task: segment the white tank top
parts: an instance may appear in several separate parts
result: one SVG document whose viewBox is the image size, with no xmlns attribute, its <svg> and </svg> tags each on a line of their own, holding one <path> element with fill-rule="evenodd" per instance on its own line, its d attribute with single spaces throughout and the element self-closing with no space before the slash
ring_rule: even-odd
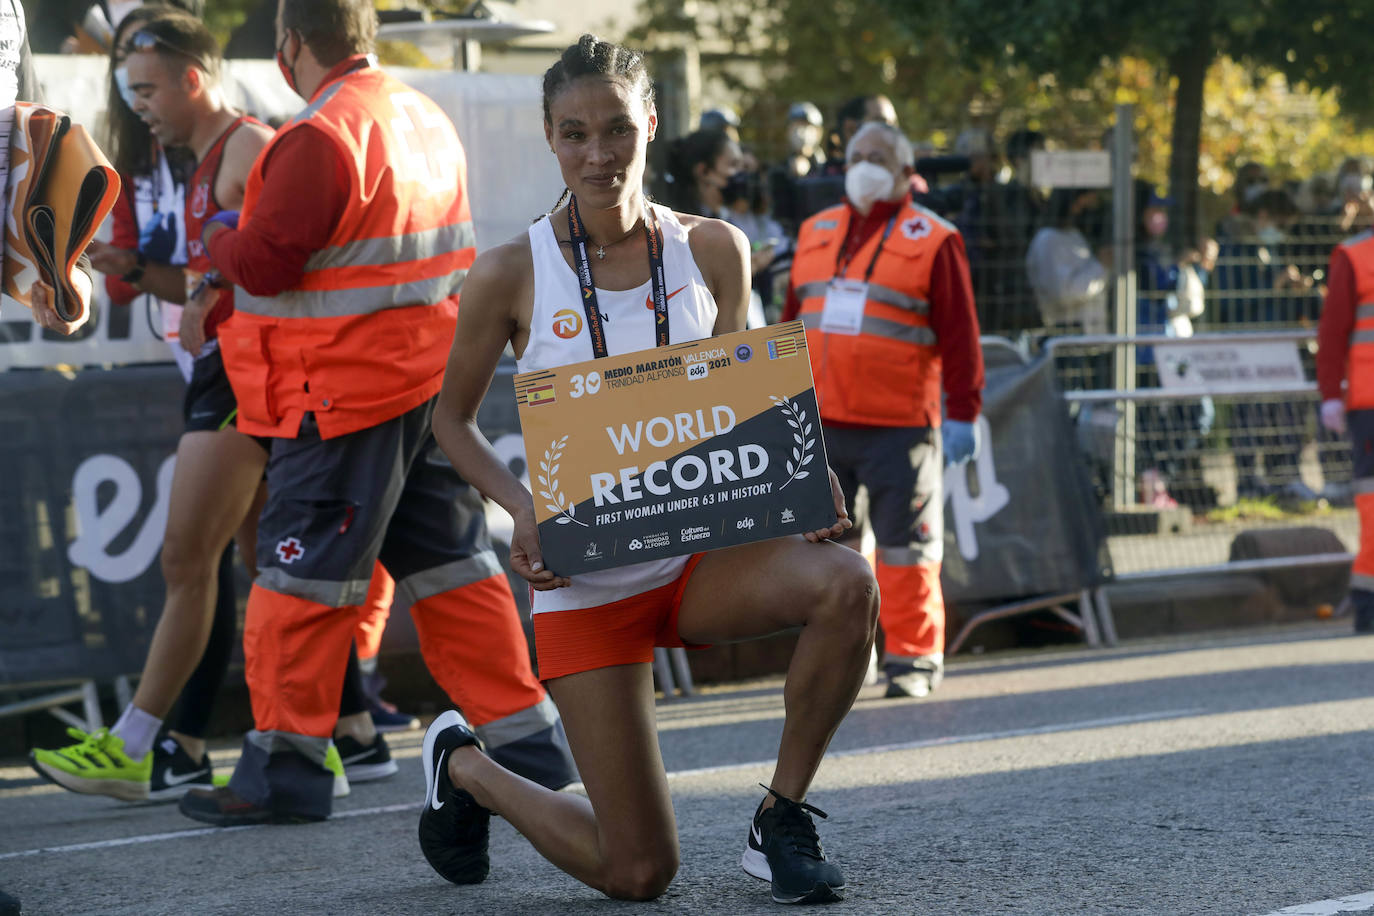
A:
<svg viewBox="0 0 1374 916">
<path fill-rule="evenodd" d="M 585 320 L 578 280 L 572 267 L 565 260 L 548 215 L 528 229 L 534 268 L 534 298 L 528 342 L 516 365 L 520 372 L 542 370 L 591 359 L 594 355 Z M 682 343 L 709 337 L 714 329 L 718 309 L 690 251 L 687 230 L 668 208 L 653 204 L 664 236 L 664 268 L 668 294 L 670 343 Z M 594 607 L 660 587 L 678 578 L 688 558 L 677 557 L 573 576 L 569 588 L 533 592 L 533 613 Z M 597 287 L 597 300 L 602 313 L 608 353 L 614 355 L 654 347 L 655 339 L 651 282 L 630 290 L 614 291 Z M 568 339 L 554 333 L 555 325 L 564 331 L 571 322 L 557 313 L 573 310 L 580 330 Z"/>
</svg>

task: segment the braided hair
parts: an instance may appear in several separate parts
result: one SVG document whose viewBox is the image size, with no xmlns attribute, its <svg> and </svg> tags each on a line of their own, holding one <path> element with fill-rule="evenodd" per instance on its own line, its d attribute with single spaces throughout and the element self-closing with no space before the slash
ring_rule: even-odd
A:
<svg viewBox="0 0 1374 916">
<path fill-rule="evenodd" d="M 596 76 L 624 80 L 639 97 L 647 110 L 653 105 L 655 97 L 654 88 L 641 53 L 590 34 L 583 34 L 576 43 L 566 48 L 558 60 L 544 74 L 542 86 L 544 116 L 546 124 L 551 124 L 550 106 L 553 99 L 579 77 Z M 571 192 L 566 188 L 550 212 L 555 212 L 567 202 Z"/>
</svg>

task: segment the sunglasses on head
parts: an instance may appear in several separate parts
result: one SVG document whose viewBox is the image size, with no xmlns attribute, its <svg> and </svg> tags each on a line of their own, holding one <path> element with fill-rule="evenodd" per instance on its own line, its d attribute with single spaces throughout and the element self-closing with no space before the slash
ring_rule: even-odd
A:
<svg viewBox="0 0 1374 916">
<path fill-rule="evenodd" d="M 197 63 L 204 69 L 209 69 L 205 62 L 199 55 L 178 46 L 159 35 L 147 29 L 139 29 L 124 43 L 125 53 L 154 51 L 160 46 L 164 49 L 189 58 Z"/>
</svg>

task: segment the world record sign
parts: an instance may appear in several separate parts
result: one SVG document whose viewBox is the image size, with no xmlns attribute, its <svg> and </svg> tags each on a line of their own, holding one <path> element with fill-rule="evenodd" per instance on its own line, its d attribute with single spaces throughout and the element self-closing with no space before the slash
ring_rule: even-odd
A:
<svg viewBox="0 0 1374 916">
<path fill-rule="evenodd" d="M 792 322 L 515 375 L 514 383 L 544 564 L 558 575 L 567 576 L 827 528 L 836 520 L 803 323 Z"/>
</svg>

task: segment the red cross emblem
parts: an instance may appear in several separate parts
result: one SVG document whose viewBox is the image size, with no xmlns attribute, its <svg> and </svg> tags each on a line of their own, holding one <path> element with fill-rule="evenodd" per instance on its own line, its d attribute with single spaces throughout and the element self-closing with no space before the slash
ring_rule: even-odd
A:
<svg viewBox="0 0 1374 916">
<path fill-rule="evenodd" d="M 279 541 L 275 548 L 276 554 L 283 563 L 289 564 L 302 557 L 305 551 L 298 539 L 293 536 Z"/>
<path fill-rule="evenodd" d="M 908 238 L 914 241 L 930 235 L 932 228 L 929 222 L 926 218 L 920 216 L 916 216 L 902 223 L 901 228 L 904 235 Z"/>
<path fill-rule="evenodd" d="M 392 93 L 391 100 L 396 116 L 391 121 L 391 127 L 400 144 L 399 155 L 403 178 L 421 184 L 434 194 L 447 193 L 457 185 L 460 155 L 452 125 L 442 113 L 426 107 L 417 92 Z"/>
</svg>

